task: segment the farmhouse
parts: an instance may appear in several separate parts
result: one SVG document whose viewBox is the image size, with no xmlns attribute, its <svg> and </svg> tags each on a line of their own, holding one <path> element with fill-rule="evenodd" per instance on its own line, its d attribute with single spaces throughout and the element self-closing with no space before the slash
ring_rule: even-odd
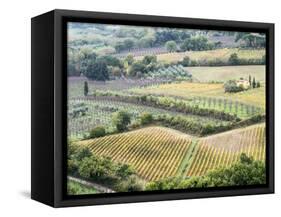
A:
<svg viewBox="0 0 281 217">
<path fill-rule="evenodd" d="M 244 79 L 241 79 L 236 81 L 236 85 L 239 87 L 243 87 L 243 89 L 247 89 L 251 86 L 250 85 L 249 81 Z"/>
</svg>

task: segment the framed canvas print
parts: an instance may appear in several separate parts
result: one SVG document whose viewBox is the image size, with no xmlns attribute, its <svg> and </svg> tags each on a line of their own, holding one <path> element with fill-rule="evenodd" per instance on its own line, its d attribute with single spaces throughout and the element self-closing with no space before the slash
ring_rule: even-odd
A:
<svg viewBox="0 0 281 217">
<path fill-rule="evenodd" d="M 274 193 L 274 24 L 137 15 L 60 10 L 55 10 L 32 19 L 32 199 L 57 207 L 196 198 Z"/>
</svg>

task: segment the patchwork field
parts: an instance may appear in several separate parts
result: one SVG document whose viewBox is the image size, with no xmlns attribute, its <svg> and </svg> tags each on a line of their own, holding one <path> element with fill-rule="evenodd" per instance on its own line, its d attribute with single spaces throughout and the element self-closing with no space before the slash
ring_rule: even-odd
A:
<svg viewBox="0 0 281 217">
<path fill-rule="evenodd" d="M 132 165 L 140 177 L 148 181 L 154 181 L 169 177 L 182 176 L 200 176 L 213 169 L 223 166 L 228 166 L 237 161 L 241 153 L 245 153 L 257 160 L 265 160 L 265 124 L 257 124 L 255 125 L 201 138 L 194 137 L 168 128 L 160 127 L 149 127 L 126 133 L 118 134 L 89 140 L 79 141 L 80 145 L 89 147 L 91 151 L 99 156 L 104 156 L 111 157 L 113 161 L 125 163 Z"/>
<path fill-rule="evenodd" d="M 267 84 L 266 79 L 266 56 L 267 35 L 263 33 L 181 28 L 153 27 L 75 22 L 67 22 L 67 96 L 67 158 L 68 194 L 73 195 L 125 192 L 156 191 L 172 189 L 205 188 L 217 186 L 239 186 L 264 184 L 266 180 L 265 156 L 266 144 L 265 119 L 268 115 L 265 110 Z M 207 172 L 215 170 L 211 177 Z"/>
<path fill-rule="evenodd" d="M 256 50 L 251 50 L 235 48 L 225 48 L 221 49 L 202 51 L 194 51 L 180 52 L 170 53 L 160 54 L 156 56 L 159 61 L 163 61 L 168 63 L 172 62 L 176 62 L 183 59 L 183 57 L 188 56 L 189 56 L 191 60 L 202 61 L 207 61 L 219 59 L 223 61 L 228 61 L 229 58 L 231 54 L 236 53 L 237 53 L 238 57 L 242 59 L 260 59 L 265 55 L 265 51 L 264 49 Z M 141 59 L 144 57 L 137 57 L 137 59 Z"/>
<path fill-rule="evenodd" d="M 224 82 L 233 79 L 237 80 L 241 78 L 248 79 L 249 75 L 250 75 L 260 82 L 264 82 L 265 80 L 265 66 L 263 65 L 254 65 L 250 66 L 234 66 L 212 67 L 185 67 L 186 71 L 192 74 L 192 76 L 193 80 L 201 82 L 209 82 L 213 81 L 218 82 Z"/>
</svg>

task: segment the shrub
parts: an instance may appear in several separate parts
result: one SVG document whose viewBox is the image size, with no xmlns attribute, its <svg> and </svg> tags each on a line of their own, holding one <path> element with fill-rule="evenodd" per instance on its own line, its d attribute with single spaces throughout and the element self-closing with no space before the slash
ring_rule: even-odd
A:
<svg viewBox="0 0 281 217">
<path fill-rule="evenodd" d="M 148 113 L 142 113 L 140 117 L 141 124 L 144 125 L 149 124 L 153 121 L 153 117 L 152 114 Z"/>
<path fill-rule="evenodd" d="M 228 61 L 230 65 L 238 65 L 239 61 L 237 53 L 232 53 L 234 54 L 231 54 Z"/>
<path fill-rule="evenodd" d="M 121 192 L 130 192 L 139 191 L 143 191 L 145 187 L 145 182 L 141 180 L 138 176 L 134 175 L 127 177 L 127 180 L 124 181 L 118 184 L 116 188 Z"/>
<path fill-rule="evenodd" d="M 198 66 L 198 62 L 195 60 L 191 60 L 190 62 L 190 66 Z"/>
<path fill-rule="evenodd" d="M 123 131 L 127 130 L 127 126 L 130 124 L 131 120 L 130 114 L 128 112 L 124 111 L 121 111 L 114 113 L 112 119 L 113 123 L 116 127 L 116 128 L 119 132 L 123 132 Z"/>
<path fill-rule="evenodd" d="M 96 138 L 105 136 L 106 134 L 105 128 L 101 126 L 97 126 L 99 127 L 96 127 L 90 131 L 89 138 Z"/>
<path fill-rule="evenodd" d="M 137 72 L 144 73 L 145 67 L 146 65 L 140 61 L 135 61 L 137 62 L 133 62 L 131 66 L 130 66 L 128 71 L 128 75 L 133 77 L 136 76 Z"/>
<path fill-rule="evenodd" d="M 237 84 L 235 80 L 230 80 L 228 81 L 224 84 L 225 93 L 226 92 L 231 92 L 229 93 L 234 92 L 239 92 L 244 90 L 243 86 L 237 86 Z"/>
<path fill-rule="evenodd" d="M 189 56 L 185 56 L 181 62 L 180 60 L 180 64 L 181 64 L 185 67 L 186 67 L 190 65 L 190 60 Z"/>
</svg>

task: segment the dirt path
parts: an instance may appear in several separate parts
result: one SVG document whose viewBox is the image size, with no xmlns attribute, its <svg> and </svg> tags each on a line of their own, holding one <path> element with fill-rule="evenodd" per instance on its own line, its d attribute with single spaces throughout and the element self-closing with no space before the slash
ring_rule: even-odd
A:
<svg viewBox="0 0 281 217">
<path fill-rule="evenodd" d="M 116 192 L 111 189 L 106 187 L 99 184 L 94 183 L 92 182 L 86 181 L 82 179 L 70 176 L 68 176 L 68 179 L 72 181 L 77 182 L 86 186 L 95 188 L 98 192 L 103 193 L 114 193 Z"/>
</svg>

